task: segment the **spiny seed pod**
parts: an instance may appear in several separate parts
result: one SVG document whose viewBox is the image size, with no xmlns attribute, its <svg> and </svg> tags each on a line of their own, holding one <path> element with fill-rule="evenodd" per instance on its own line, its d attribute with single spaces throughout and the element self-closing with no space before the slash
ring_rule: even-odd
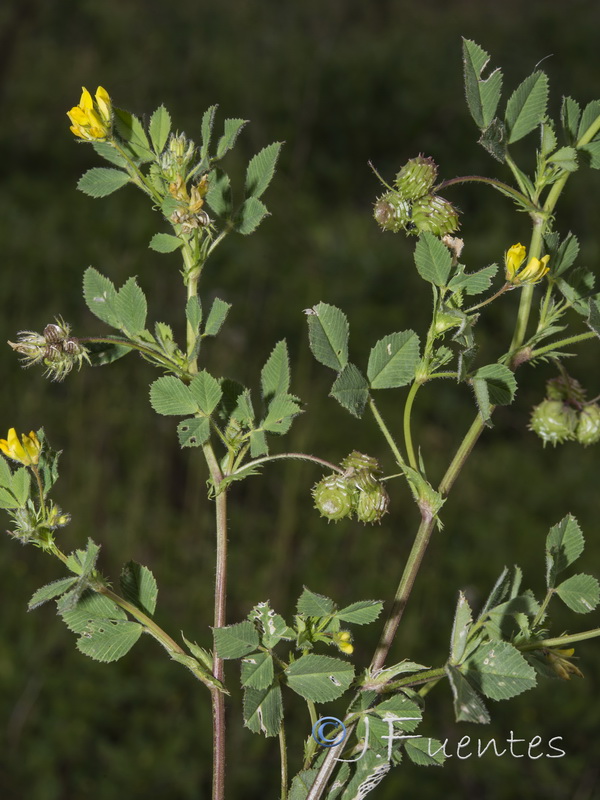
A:
<svg viewBox="0 0 600 800">
<path fill-rule="evenodd" d="M 334 474 L 324 478 L 314 486 L 312 492 L 316 507 L 322 516 L 330 520 L 336 521 L 350 516 L 354 508 L 354 498 L 355 490 L 344 477 L 338 474 Z"/>
<path fill-rule="evenodd" d="M 565 374 L 547 381 L 546 386 L 546 395 L 548 399 L 555 400 L 570 400 L 581 404 L 585 403 L 586 393 L 584 389 L 578 381 Z"/>
<path fill-rule="evenodd" d="M 355 509 L 356 515 L 359 520 L 364 523 L 368 523 L 379 522 L 388 509 L 389 501 L 389 497 L 384 487 L 377 483 L 375 487 L 366 491 L 359 491 L 358 498 Z"/>
<path fill-rule="evenodd" d="M 432 158 L 420 156 L 409 160 L 400 170 L 397 174 L 395 181 L 395 185 L 404 199 L 414 200 L 423 196 L 429 193 L 435 182 L 437 175 L 437 167 Z"/>
<path fill-rule="evenodd" d="M 385 231 L 399 232 L 410 227 L 411 221 L 411 205 L 406 201 L 396 192 L 390 191 L 380 197 L 376 202 L 374 208 L 374 218 L 381 228 Z"/>
<path fill-rule="evenodd" d="M 585 446 L 598 443 L 600 440 L 600 407 L 595 403 L 585 407 L 580 413 L 576 431 L 576 435 L 577 441 Z"/>
<path fill-rule="evenodd" d="M 424 232 L 430 232 L 437 236 L 441 236 L 452 233 L 457 230 L 459 226 L 458 213 L 455 207 L 445 199 L 437 195 L 427 195 L 414 202 L 412 209 L 412 221 L 414 228 L 410 231 L 415 235 L 419 235 Z"/>
<path fill-rule="evenodd" d="M 361 453 L 357 451 L 352 451 L 347 457 L 343 459 L 340 466 L 346 471 L 351 471 L 368 470 L 372 472 L 380 472 L 381 469 L 377 459 Z"/>
<path fill-rule="evenodd" d="M 546 399 L 533 409 L 529 428 L 537 434 L 543 440 L 544 444 L 549 443 L 553 445 L 574 439 L 578 421 L 577 414 L 574 409 L 558 400 L 550 400 Z"/>
</svg>

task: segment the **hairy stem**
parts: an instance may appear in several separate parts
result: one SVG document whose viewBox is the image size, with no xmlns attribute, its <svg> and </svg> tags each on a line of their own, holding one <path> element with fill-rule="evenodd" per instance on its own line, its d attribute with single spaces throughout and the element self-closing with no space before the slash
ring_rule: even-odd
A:
<svg viewBox="0 0 600 800">
<path fill-rule="evenodd" d="M 405 465 L 405 462 L 399 449 L 379 412 L 373 399 L 370 396 L 369 401 L 369 407 L 378 425 L 395 457 L 398 464 L 402 469 Z"/>
<path fill-rule="evenodd" d="M 404 411 L 404 417 L 403 421 L 405 446 L 410 466 L 414 469 L 418 471 L 418 465 L 416 459 L 412 440 L 411 429 L 411 416 L 413 403 L 416 395 L 421 385 L 418 381 L 414 381 L 411 387 L 406 400 Z"/>
</svg>

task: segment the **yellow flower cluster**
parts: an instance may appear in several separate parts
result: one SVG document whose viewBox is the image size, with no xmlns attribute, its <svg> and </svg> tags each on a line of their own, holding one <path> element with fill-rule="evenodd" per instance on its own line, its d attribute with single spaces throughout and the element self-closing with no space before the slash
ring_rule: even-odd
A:
<svg viewBox="0 0 600 800">
<path fill-rule="evenodd" d="M 110 135 L 112 124 L 112 105 L 109 95 L 103 87 L 98 87 L 94 99 L 84 86 L 79 105 L 72 108 L 67 114 L 72 124 L 69 129 L 79 138 L 89 141 L 103 141 Z"/>
<path fill-rule="evenodd" d="M 526 248 L 519 243 L 512 246 L 505 254 L 505 268 L 506 280 L 516 286 L 538 283 L 549 271 L 547 264 L 550 258 L 547 254 L 541 259 L 534 257 L 530 259 L 526 266 L 521 268 L 526 258 Z"/>
<path fill-rule="evenodd" d="M 20 440 L 14 428 L 10 428 L 6 439 L 0 439 L 0 450 L 8 457 L 26 466 L 38 465 L 39 457 L 41 450 L 41 443 L 33 430 L 28 434 L 22 434 Z"/>
</svg>

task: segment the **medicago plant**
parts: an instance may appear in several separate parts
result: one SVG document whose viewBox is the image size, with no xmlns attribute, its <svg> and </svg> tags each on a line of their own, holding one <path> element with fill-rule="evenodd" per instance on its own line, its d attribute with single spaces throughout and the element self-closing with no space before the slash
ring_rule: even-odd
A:
<svg viewBox="0 0 600 800">
<path fill-rule="evenodd" d="M 534 687 L 538 680 L 583 675 L 571 659 L 574 643 L 599 635 L 599 629 L 552 636 L 550 610 L 558 600 L 578 615 L 593 610 L 600 601 L 598 580 L 570 570 L 585 546 L 577 521 L 569 514 L 551 528 L 546 541 L 546 595 L 536 599 L 517 567 L 502 572 L 482 608 L 475 612 L 460 591 L 453 627 L 434 669 L 408 660 L 390 665 L 388 656 L 433 532 L 442 527 L 443 507 L 461 469 L 485 428 L 491 427 L 495 406 L 513 403 L 520 370 L 552 359 L 558 372 L 531 417 L 531 429 L 552 446 L 571 439 L 588 446 L 600 442 L 600 408 L 562 364 L 567 348 L 600 336 L 600 296 L 593 292 L 593 275 L 576 265 L 579 247 L 575 234 L 559 232 L 557 204 L 567 180 L 581 169 L 600 167 L 600 100 L 581 108 L 573 98 L 564 98 L 558 124 L 547 117 L 548 78 L 536 70 L 513 91 L 501 112 L 502 72 L 498 69 L 484 77 L 488 56 L 475 42 L 463 41 L 465 89 L 469 110 L 481 134 L 479 141 L 504 168 L 510 183 L 478 175 L 440 181 L 434 159 L 423 155 L 410 159 L 384 189 L 373 211 L 382 230 L 415 237 L 414 265 L 432 292 L 432 320 L 422 336 L 411 330 L 395 331 L 373 344 L 366 366 L 353 364 L 349 356 L 349 322 L 343 312 L 325 300 L 306 310 L 310 347 L 316 360 L 336 374 L 330 394 L 354 417 L 373 416 L 382 435 L 372 448 L 387 447 L 393 475 L 383 475 L 382 457 L 353 450 L 339 465 L 305 452 L 268 454 L 271 437 L 285 435 L 303 407 L 292 391 L 287 345 L 279 340 L 257 377 L 261 397 L 225 376 L 210 374 L 203 366 L 205 341 L 220 334 L 230 306 L 222 300 L 202 301 L 201 278 L 211 256 L 227 234 L 251 235 L 268 213 L 262 198 L 274 174 L 281 143 L 265 146 L 247 165 L 244 185 L 234 192 L 221 160 L 235 145 L 245 121 L 228 118 L 219 137 L 213 135 L 216 105 L 202 115 L 199 144 L 173 130 L 169 113 L 161 105 L 145 127 L 136 116 L 115 107 L 103 87 L 93 97 L 86 89 L 69 115 L 72 133 L 111 165 L 88 170 L 78 184 L 84 193 L 98 199 L 131 184 L 146 194 L 163 227 L 149 242 L 154 251 L 179 255 L 187 341 L 178 344 L 168 323 L 149 324 L 147 298 L 134 277 L 117 289 L 110 279 L 91 267 L 84 273 L 83 296 L 91 312 L 113 330 L 100 337 L 76 336 L 60 316 L 40 333 L 23 330 L 12 345 L 27 365 L 39 364 L 54 380 L 62 380 L 76 367 L 104 365 L 135 350 L 162 373 L 150 386 L 150 401 L 156 413 L 176 418 L 180 446 L 205 459 L 210 475 L 208 501 L 214 505 L 216 544 L 214 617 L 190 639 L 175 640 L 153 620 L 158 589 L 150 568 L 131 562 L 124 566 L 117 591 L 99 570 L 99 546 L 90 539 L 72 554 L 60 550 L 60 530 L 71 519 L 51 498 L 59 458 L 42 431 L 18 434 L 13 427 L 0 443 L 0 502 L 12 519 L 10 535 L 59 559 L 67 573 L 33 593 L 30 609 L 53 600 L 82 653 L 105 663 L 122 658 L 145 632 L 154 637 L 172 659 L 191 671 L 211 697 L 213 713 L 213 799 L 225 798 L 225 704 L 237 671 L 224 672 L 225 660 L 240 661 L 244 725 L 259 735 L 279 738 L 282 799 L 364 798 L 404 756 L 421 765 L 444 763 L 441 745 L 416 733 L 424 713 L 426 693 L 437 683 L 447 680 L 458 721 L 489 722 L 488 700 L 505 700 Z M 421 519 L 394 598 L 390 600 L 379 644 L 367 669 L 356 670 L 352 662 L 355 627 L 376 622 L 384 603 L 364 598 L 341 608 L 329 596 L 304 588 L 294 618 L 286 620 L 261 597 L 242 622 L 227 620 L 227 506 L 230 486 L 285 458 L 306 459 L 319 471 L 311 502 L 328 522 L 350 517 L 367 526 L 381 521 L 394 492 L 411 492 Z M 529 246 L 508 240 L 501 266 L 463 264 L 458 211 L 441 193 L 470 180 L 495 188 L 532 221 Z M 437 487 L 430 483 L 411 416 L 419 390 L 437 379 L 453 380 L 468 403 L 475 401 L 475 418 Z M 477 348 L 478 323 L 491 304 L 507 292 L 519 292 L 520 302 L 512 339 L 497 362 L 483 364 Z M 305 699 L 312 730 L 302 756 L 289 760 L 300 770 L 293 778 L 288 766 L 284 709 L 290 692 Z M 535 169 L 530 175 L 513 161 L 511 145 L 537 131 Z M 383 390 L 400 390 L 404 418 L 385 421 L 375 399 Z M 328 717 L 325 703 L 347 697 L 344 719 Z M 403 428 L 401 443 L 391 432 Z"/>
</svg>

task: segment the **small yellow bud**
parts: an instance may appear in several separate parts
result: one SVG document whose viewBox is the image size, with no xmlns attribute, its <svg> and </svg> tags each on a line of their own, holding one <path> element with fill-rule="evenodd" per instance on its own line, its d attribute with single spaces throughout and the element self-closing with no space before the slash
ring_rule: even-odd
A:
<svg viewBox="0 0 600 800">
<path fill-rule="evenodd" d="M 569 660 L 574 655 L 574 648 L 560 649 L 556 648 L 554 649 L 545 649 L 544 653 L 548 659 L 552 668 L 558 677 L 564 680 L 570 680 L 572 674 L 578 677 L 584 678 L 583 674 L 579 668 Z"/>
<path fill-rule="evenodd" d="M 32 431 L 28 434 L 22 434 L 20 441 L 15 429 L 11 428 L 8 433 L 6 439 L 0 439 L 0 450 L 8 457 L 26 466 L 33 466 L 38 464 L 41 448 L 41 444 L 34 431 Z"/>
<path fill-rule="evenodd" d="M 519 243 L 514 245 L 506 252 L 505 257 L 506 278 L 508 281 L 512 282 L 526 257 L 526 248 Z"/>
<path fill-rule="evenodd" d="M 338 646 L 340 651 L 348 655 L 350 655 L 354 652 L 354 648 L 352 644 L 347 642 L 340 642 Z"/>
</svg>

